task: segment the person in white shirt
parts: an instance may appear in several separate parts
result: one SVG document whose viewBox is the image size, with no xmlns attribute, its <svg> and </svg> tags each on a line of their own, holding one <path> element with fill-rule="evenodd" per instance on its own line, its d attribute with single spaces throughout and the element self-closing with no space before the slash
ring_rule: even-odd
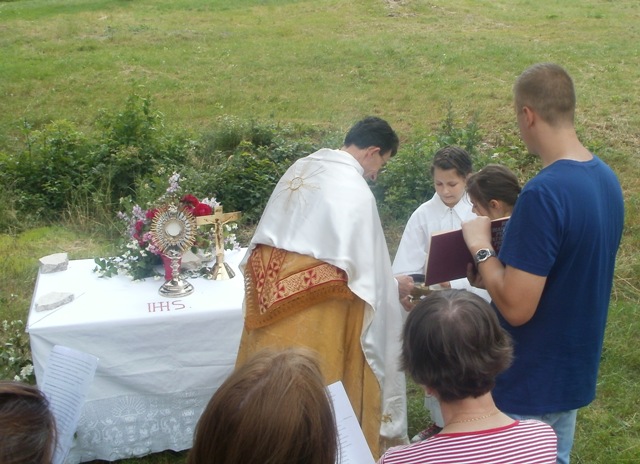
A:
<svg viewBox="0 0 640 464">
<path fill-rule="evenodd" d="M 462 222 L 477 217 L 472 211 L 472 205 L 466 193 L 466 182 L 473 169 L 471 157 L 463 148 L 455 146 L 447 146 L 437 151 L 434 156 L 431 167 L 431 172 L 436 192 L 432 198 L 418 207 L 411 216 L 405 227 L 392 267 L 394 275 L 424 275 L 429 249 L 431 235 L 438 232 L 460 229 Z M 440 283 L 441 287 L 462 288 L 468 289 L 472 287 L 466 278 Z"/>
<path fill-rule="evenodd" d="M 473 171 L 472 159 L 466 150 L 457 146 L 448 146 L 438 150 L 434 156 L 431 167 L 431 172 L 436 192 L 432 198 L 417 208 L 411 216 L 405 228 L 392 267 L 394 275 L 424 275 L 429 249 L 431 235 L 438 232 L 460 229 L 462 222 L 477 217 L 472 211 L 472 205 L 466 193 L 466 181 Z M 444 426 L 438 402 L 435 398 L 426 395 L 425 404 L 435 425 L 417 435 L 413 440 L 424 439 Z M 438 288 L 454 288 L 467 289 L 489 300 L 488 295 L 486 291 L 472 287 L 467 279 L 463 278 L 439 284 Z M 409 295 L 401 301 L 406 310 L 410 310 L 414 303 Z"/>
</svg>

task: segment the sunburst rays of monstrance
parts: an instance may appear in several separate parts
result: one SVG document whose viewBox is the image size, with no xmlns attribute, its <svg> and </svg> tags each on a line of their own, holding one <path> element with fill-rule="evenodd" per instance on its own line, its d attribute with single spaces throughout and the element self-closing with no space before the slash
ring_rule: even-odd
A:
<svg viewBox="0 0 640 464">
<path fill-rule="evenodd" d="M 195 244 L 197 226 L 195 217 L 185 206 L 168 205 L 160 208 L 152 220 L 151 229 L 151 235 L 153 243 L 163 254 L 171 260 L 172 278 L 164 283 L 159 290 L 160 294 L 167 297 L 181 297 L 189 295 L 194 291 L 193 285 L 180 277 L 180 260 L 185 251 Z"/>
</svg>

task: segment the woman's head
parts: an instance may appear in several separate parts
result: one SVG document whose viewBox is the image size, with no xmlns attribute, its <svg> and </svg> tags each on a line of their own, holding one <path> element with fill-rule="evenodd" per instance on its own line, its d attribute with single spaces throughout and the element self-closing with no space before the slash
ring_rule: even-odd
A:
<svg viewBox="0 0 640 464">
<path fill-rule="evenodd" d="M 236 369 L 214 394 L 198 423 L 195 434 L 194 445 L 188 457 L 188 464 L 334 464 L 338 450 L 336 427 L 333 411 L 318 363 L 311 351 L 300 348 L 290 348 L 279 351 L 267 350 L 260 351 L 245 364 Z"/>
<path fill-rule="evenodd" d="M 469 176 L 467 180 L 466 189 L 470 200 L 473 205 L 473 212 L 481 216 L 487 216 L 493 219 L 506 216 L 510 216 L 521 189 L 517 176 L 510 170 L 504 166 L 496 164 L 489 164 L 477 172 Z"/>
<path fill-rule="evenodd" d="M 56 441 L 56 434 L 55 421 L 47 399 L 38 387 L 18 382 L 0 382 L 0 464 L 21 464 L 25 463 L 42 464 L 50 464 L 52 460 Z"/>
<path fill-rule="evenodd" d="M 508 334 L 500 325 L 494 310 L 486 301 L 477 295 L 465 290 L 452 289 L 432 292 L 417 304 L 408 315 L 403 331 L 402 365 L 417 383 L 433 390 L 440 401 L 449 402 L 471 397 L 475 398 L 487 393 L 495 386 L 495 377 L 510 365 L 512 358 L 512 343 Z"/>
<path fill-rule="evenodd" d="M 470 155 L 462 148 L 455 146 L 447 146 L 437 151 L 434 156 L 431 168 L 431 172 L 436 192 L 445 205 L 451 208 L 455 206 L 461 199 L 464 196 L 467 176 L 472 172 L 472 161 Z"/>
</svg>

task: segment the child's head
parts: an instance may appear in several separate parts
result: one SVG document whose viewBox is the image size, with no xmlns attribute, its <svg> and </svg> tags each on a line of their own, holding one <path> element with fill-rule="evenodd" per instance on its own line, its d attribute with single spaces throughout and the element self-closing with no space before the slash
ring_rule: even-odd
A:
<svg viewBox="0 0 640 464">
<path fill-rule="evenodd" d="M 437 151 L 434 156 L 431 168 L 431 172 L 436 192 L 445 205 L 451 208 L 455 206 L 465 194 L 466 179 L 472 171 L 472 161 L 470 155 L 462 148 L 455 146 L 447 146 Z"/>
<path fill-rule="evenodd" d="M 470 200 L 473 206 L 473 212 L 480 216 L 487 216 L 491 219 L 495 219 L 506 216 L 510 216 L 518 196 L 521 190 L 517 176 L 505 166 L 494 164 L 489 164 L 477 172 L 469 176 L 467 180 L 466 189 Z"/>
</svg>

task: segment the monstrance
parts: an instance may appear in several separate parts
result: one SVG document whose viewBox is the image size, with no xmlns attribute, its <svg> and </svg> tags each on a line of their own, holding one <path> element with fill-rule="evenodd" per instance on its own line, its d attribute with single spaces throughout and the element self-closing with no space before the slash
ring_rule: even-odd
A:
<svg viewBox="0 0 640 464">
<path fill-rule="evenodd" d="M 168 205 L 160 208 L 152 220 L 151 229 L 151 235 L 153 244 L 160 249 L 161 253 L 171 260 L 172 279 L 168 280 L 160 287 L 159 292 L 162 296 L 171 297 L 181 297 L 189 295 L 194 291 L 193 285 L 180 277 L 180 260 L 185 251 L 195 244 L 196 236 L 196 220 L 192 213 L 184 206 Z"/>
</svg>

